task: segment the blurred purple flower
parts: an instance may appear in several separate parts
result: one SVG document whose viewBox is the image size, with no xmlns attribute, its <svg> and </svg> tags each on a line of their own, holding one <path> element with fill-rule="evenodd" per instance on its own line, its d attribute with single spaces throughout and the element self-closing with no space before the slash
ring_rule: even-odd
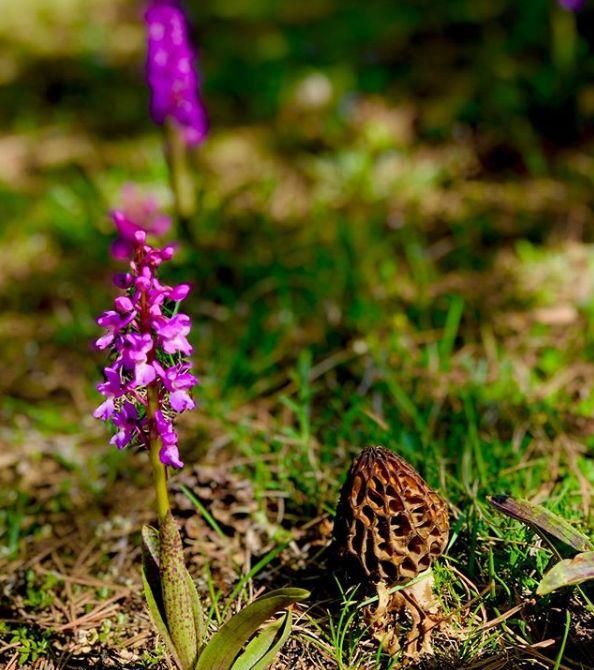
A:
<svg viewBox="0 0 594 670">
<path fill-rule="evenodd" d="M 583 6 L 585 4 L 585 0 L 559 0 L 559 5 L 563 8 L 569 11 L 576 12 L 580 10 Z"/>
<path fill-rule="evenodd" d="M 135 185 L 129 184 L 122 189 L 122 204 L 120 209 L 111 212 L 111 217 L 118 232 L 118 237 L 112 246 L 112 253 L 115 258 L 122 259 L 128 258 L 133 253 L 136 232 L 143 231 L 150 235 L 159 236 L 166 234 L 171 226 L 171 219 L 163 214 L 160 210 L 156 199 L 149 195 L 143 194 Z"/>
<path fill-rule="evenodd" d="M 114 309 L 108 310 L 98 318 L 98 322 L 107 332 L 96 340 L 97 349 L 111 349 L 112 358 L 104 370 L 105 381 L 96 387 L 105 399 L 93 414 L 96 418 L 111 422 L 117 430 L 111 442 L 119 448 L 132 444 L 140 444 L 148 447 L 156 434 L 161 441 L 160 458 L 165 465 L 182 467 L 177 445 L 178 441 L 173 421 L 176 414 L 194 408 L 195 404 L 189 393 L 198 381 L 190 372 L 191 365 L 185 358 L 193 350 L 187 339 L 191 326 L 190 317 L 177 311 L 178 303 L 188 296 L 190 286 L 186 284 L 171 286 L 162 284 L 157 277 L 157 268 L 173 256 L 173 246 L 168 246 L 161 249 L 147 245 L 145 230 L 136 230 L 133 234 L 126 230 L 126 241 L 130 245 L 129 272 L 114 277 L 114 283 L 125 292 L 114 300 Z M 124 220 L 124 213 L 117 211 L 111 215 L 121 236 L 123 228 L 117 223 Z M 156 399 L 156 408 L 152 401 L 149 407 L 149 398 Z"/>
<path fill-rule="evenodd" d="M 190 40 L 186 16 L 176 2 L 167 2 L 152 0 L 144 15 L 147 28 L 147 43 L 146 76 L 151 95 L 151 114 L 155 123 L 162 124 L 169 118 L 176 122 L 183 132 L 187 145 L 197 145 L 205 139 L 208 127 L 206 112 L 200 96 L 200 83 L 197 68 L 197 57 Z"/>
</svg>

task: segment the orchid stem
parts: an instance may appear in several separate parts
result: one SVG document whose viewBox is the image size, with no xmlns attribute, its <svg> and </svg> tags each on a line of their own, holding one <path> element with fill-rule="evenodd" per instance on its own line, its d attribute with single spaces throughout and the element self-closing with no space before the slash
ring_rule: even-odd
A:
<svg viewBox="0 0 594 670">
<path fill-rule="evenodd" d="M 160 522 L 166 517 L 170 510 L 170 506 L 167 485 L 167 475 L 166 466 L 161 462 L 159 453 L 160 449 L 159 442 L 154 430 L 151 430 L 150 440 L 149 455 L 152 467 L 156 498 L 157 514 Z M 152 386 L 148 386 L 148 399 L 147 416 L 149 420 L 149 425 L 153 423 L 152 420 L 155 414 L 158 404 L 157 390 Z"/>
<path fill-rule="evenodd" d="M 157 440 L 151 440 L 150 454 L 150 458 L 153 470 L 153 476 L 156 494 L 157 506 L 157 510 L 159 521 L 163 520 L 169 511 L 170 507 L 167 488 L 167 481 L 166 466 L 161 463 L 159 455 L 159 446 Z"/>
<path fill-rule="evenodd" d="M 191 238 L 189 223 L 196 210 L 196 198 L 194 186 L 188 164 L 188 151 L 182 133 L 173 120 L 169 119 L 165 123 L 166 145 L 166 153 L 172 190 L 174 195 L 175 207 L 180 231 L 189 241 Z"/>
</svg>

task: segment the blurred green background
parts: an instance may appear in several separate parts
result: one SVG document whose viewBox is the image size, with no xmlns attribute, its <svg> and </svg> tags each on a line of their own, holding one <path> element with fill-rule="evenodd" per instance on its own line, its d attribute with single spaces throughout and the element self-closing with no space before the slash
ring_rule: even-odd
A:
<svg viewBox="0 0 594 670">
<path fill-rule="evenodd" d="M 544 382 L 571 364 L 589 364 L 592 299 L 591 285 L 592 191 L 591 123 L 594 112 L 590 7 L 575 16 L 549 1 L 513 2 L 336 2 L 325 0 L 297 3 L 224 1 L 190 5 L 213 132 L 195 157 L 201 212 L 192 225 L 196 246 L 182 248 L 173 274 L 195 283 L 196 361 L 204 379 L 203 412 L 219 421 L 231 408 L 272 396 L 308 366 L 336 360 L 325 377 L 315 409 L 336 421 L 361 403 L 396 412 L 393 441 L 416 444 L 434 401 L 421 384 L 446 384 L 438 403 L 455 401 L 467 383 L 482 385 L 476 402 L 489 404 L 492 395 L 511 402 L 549 403 L 556 414 L 570 411 L 588 417 L 593 402 L 589 385 L 580 388 L 578 401 L 555 382 L 550 395 Z M 3 48 L 0 63 L 0 175 L 3 222 L 0 252 L 3 282 L 0 344 L 4 361 L 2 412 L 6 429 L 78 430 L 82 422 L 97 438 L 100 433 L 87 418 L 100 361 L 90 350 L 95 315 L 111 301 L 109 247 L 111 231 L 106 214 L 127 182 L 137 182 L 171 206 L 160 132 L 149 122 L 143 68 L 142 2 L 5 2 L 0 38 Z M 395 381 L 409 404 L 396 410 L 374 386 Z"/>
<path fill-rule="evenodd" d="M 387 439 L 418 462 L 417 447 L 427 443 L 427 424 L 450 443 L 438 413 L 458 412 L 465 423 L 468 393 L 479 406 L 477 422 L 494 412 L 507 425 L 502 440 L 514 429 L 507 414 L 539 412 L 544 403 L 554 415 L 576 414 L 587 422 L 594 402 L 588 383 L 576 392 L 553 380 L 570 366 L 590 366 L 592 195 L 591 121 L 594 114 L 590 7 L 575 16 L 549 1 L 361 2 L 319 0 L 303 3 L 222 1 L 190 4 L 212 132 L 195 157 L 201 212 L 193 223 L 195 245 L 182 248 L 172 275 L 194 282 L 196 364 L 203 377 L 203 410 L 188 450 L 196 456 L 206 450 L 211 430 L 229 430 L 224 418 L 248 403 L 271 402 L 278 420 L 277 393 L 322 366 L 322 381 L 311 400 L 319 431 L 332 430 L 318 458 L 331 462 L 339 438 L 354 443 L 368 440 L 391 412 Z M 88 346 L 97 330 L 93 318 L 111 301 L 108 209 L 118 203 L 122 186 L 135 181 L 171 206 L 160 131 L 150 123 L 143 75 L 144 41 L 141 3 L 28 0 L 3 6 L 0 70 L 0 174 L 2 209 L 0 347 L 4 361 L 2 413 L 9 440 L 29 429 L 51 434 L 81 430 L 101 441 L 102 431 L 88 417 L 101 360 Z M 304 477 L 314 482 L 327 475 L 312 471 Z M 238 438 L 240 448 L 251 454 L 252 444 Z M 327 502 L 318 488 L 314 506 Z"/>
</svg>

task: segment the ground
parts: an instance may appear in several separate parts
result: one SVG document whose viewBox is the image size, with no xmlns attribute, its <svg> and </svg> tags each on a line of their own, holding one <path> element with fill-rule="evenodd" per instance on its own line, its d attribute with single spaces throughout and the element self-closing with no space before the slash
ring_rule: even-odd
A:
<svg viewBox="0 0 594 670">
<path fill-rule="evenodd" d="M 487 502 L 488 495 L 509 494 L 540 503 L 592 536 L 594 412 L 594 142 L 587 131 L 593 90 L 573 74 L 576 98 L 554 87 L 560 73 L 538 71 L 541 92 L 553 87 L 548 107 L 513 68 L 519 47 L 495 28 L 546 18 L 550 3 L 534 2 L 536 15 L 510 16 L 511 4 L 461 3 L 456 21 L 441 9 L 428 18 L 411 3 L 392 10 L 372 3 L 360 18 L 356 3 L 320 2 L 299 10 L 229 1 L 195 10 L 212 131 L 194 157 L 201 206 L 167 279 L 190 281 L 199 408 L 180 423 L 185 468 L 171 478 L 174 505 L 186 546 L 189 568 L 210 611 L 213 628 L 263 590 L 291 584 L 311 589 L 311 598 L 295 610 L 294 633 L 273 668 L 353 670 L 398 667 L 401 660 L 382 655 L 366 630 L 357 593 L 347 591 L 331 557 L 332 521 L 341 485 L 353 457 L 365 446 L 381 444 L 402 455 L 448 503 L 452 530 L 446 554 L 435 564 L 436 591 L 448 622 L 419 668 L 588 668 L 594 651 L 592 592 L 587 586 L 536 597 L 539 578 L 554 559 L 550 546 L 522 524 L 499 515 Z M 142 70 L 141 3 L 29 0 L 4 6 L 0 42 L 8 48 L 0 60 L 0 199 L 4 221 L 0 235 L 1 466 L 0 471 L 0 660 L 5 668 L 168 668 L 167 659 L 145 613 L 139 576 L 140 527 L 154 518 L 147 454 L 110 448 L 106 428 L 92 418 L 102 360 L 89 344 L 98 332 L 94 319 L 113 299 L 109 246 L 113 237 L 107 215 L 126 183 L 138 183 L 171 208 L 161 134 L 148 120 Z M 523 45 L 533 57 L 532 32 Z"/>
</svg>

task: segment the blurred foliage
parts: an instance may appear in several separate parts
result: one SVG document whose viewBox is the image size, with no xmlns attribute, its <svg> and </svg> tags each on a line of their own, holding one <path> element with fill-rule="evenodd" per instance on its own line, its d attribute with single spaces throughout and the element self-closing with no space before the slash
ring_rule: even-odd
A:
<svg viewBox="0 0 594 670">
<path fill-rule="evenodd" d="M 406 96 L 422 101 L 422 128 L 429 138 L 449 134 L 453 123 L 461 122 L 510 135 L 524 149 L 539 136 L 557 142 L 576 141 L 594 115 L 594 91 L 591 84 L 594 62 L 589 46 L 594 36 L 591 20 L 594 8 L 587 6 L 577 16 L 577 26 L 572 28 L 573 15 L 560 9 L 553 0 L 533 0 L 519 3 L 508 0 L 457 0 L 437 5 L 429 0 L 406 0 L 401 2 L 314 0 L 306 2 L 224 0 L 187 4 L 192 13 L 203 66 L 206 93 L 216 124 L 270 120 L 288 103 L 304 78 L 313 71 L 328 79 L 341 109 L 354 94 L 381 94 L 395 101 Z M 139 24 L 143 3 L 135 2 L 126 7 L 101 0 L 61 0 L 50 7 L 40 0 L 27 0 L 27 8 L 9 0 L 0 39 L 10 50 L 0 61 L 0 105 L 2 121 L 26 126 L 42 108 L 48 121 L 56 114 L 77 124 L 83 122 L 106 133 L 146 130 L 145 97 L 137 56 L 143 39 Z"/>
<path fill-rule="evenodd" d="M 590 8 L 579 14 L 575 61 L 566 70 L 556 43 L 556 25 L 567 20 L 567 14 L 550 0 L 536 0 L 521 3 L 502 0 L 461 0 L 437 4 L 428 0 L 419 0 L 390 3 L 375 0 L 369 2 L 321 0 L 305 3 L 261 2 L 248 3 L 229 1 L 202 4 L 194 9 L 197 32 L 204 56 L 207 92 L 224 102 L 229 117 L 270 118 L 285 102 L 292 88 L 312 67 L 332 80 L 339 97 L 357 92 L 380 93 L 396 100 L 405 94 L 430 103 L 422 122 L 427 135 L 447 133 L 452 122 L 460 121 L 500 130 L 502 122 L 517 141 L 536 124 L 536 132 L 560 141 L 574 139 L 585 119 L 577 115 L 579 101 L 585 107 L 593 92 L 589 86 L 594 62 L 586 44 L 592 39 Z M 581 110 L 591 119 L 592 108 Z"/>
</svg>

